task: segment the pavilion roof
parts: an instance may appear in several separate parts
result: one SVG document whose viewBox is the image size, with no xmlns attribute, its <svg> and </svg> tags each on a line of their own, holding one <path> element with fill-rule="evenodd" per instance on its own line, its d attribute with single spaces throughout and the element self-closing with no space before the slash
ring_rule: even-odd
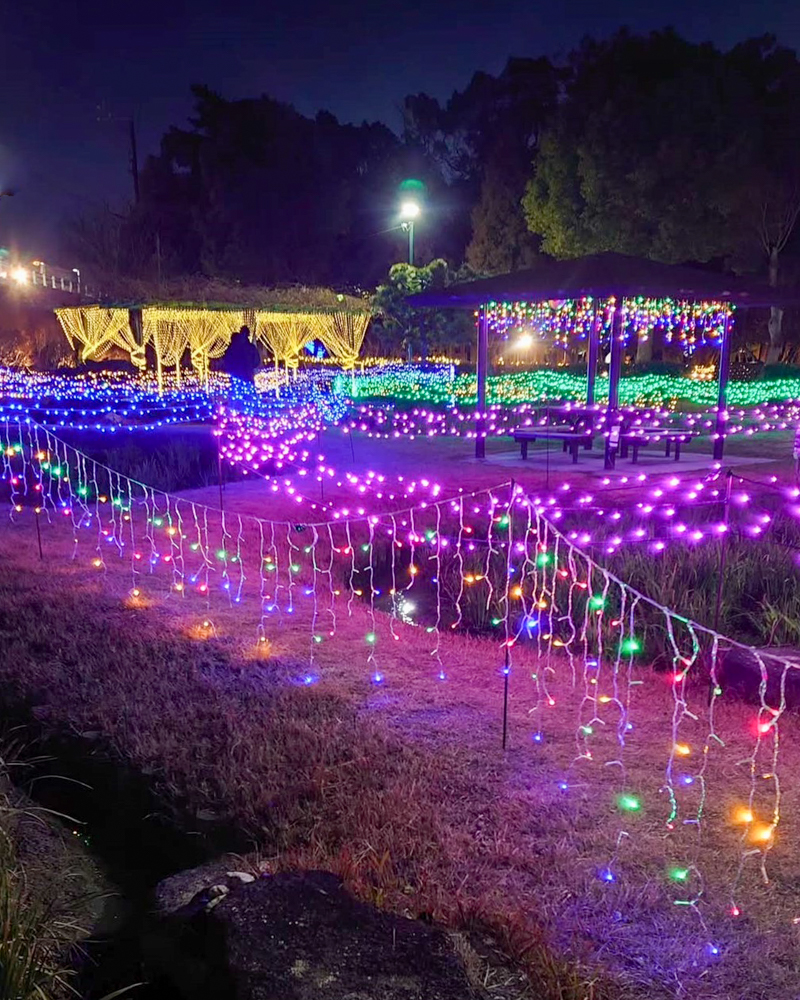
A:
<svg viewBox="0 0 800 1000">
<path fill-rule="evenodd" d="M 665 264 L 647 259 L 606 252 L 565 260 L 544 257 L 532 268 L 419 293 L 407 298 L 412 306 L 471 308 L 494 301 L 521 301 L 530 302 L 590 298 L 604 299 L 619 294 L 624 298 L 670 298 L 686 301 L 711 301 L 726 302 L 739 307 L 800 305 L 800 297 L 751 279 L 704 269 L 696 266 Z"/>
</svg>

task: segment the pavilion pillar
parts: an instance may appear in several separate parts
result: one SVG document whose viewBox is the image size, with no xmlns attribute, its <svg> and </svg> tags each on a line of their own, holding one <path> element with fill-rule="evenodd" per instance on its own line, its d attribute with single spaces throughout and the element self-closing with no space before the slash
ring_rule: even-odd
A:
<svg viewBox="0 0 800 1000">
<path fill-rule="evenodd" d="M 587 357 L 587 406 L 593 406 L 595 401 L 595 389 L 597 365 L 599 356 L 600 334 L 603 312 L 598 310 L 595 302 L 594 318 L 589 333 Z"/>
<path fill-rule="evenodd" d="M 623 296 L 618 294 L 615 298 L 615 307 L 613 317 L 611 333 L 609 375 L 609 389 L 607 415 L 607 431 L 605 453 L 605 469 L 614 469 L 616 454 L 619 444 L 619 433 L 614 428 L 618 424 L 619 398 L 619 384 L 622 366 L 624 329 L 623 324 Z"/>
<path fill-rule="evenodd" d="M 481 459 L 485 458 L 485 427 L 486 389 L 488 366 L 488 310 L 484 303 L 480 308 L 478 326 L 477 357 L 477 409 L 475 457 Z"/>
<path fill-rule="evenodd" d="M 723 458 L 727 419 L 727 390 L 729 378 L 731 349 L 730 316 L 726 316 L 720 352 L 718 378 L 718 397 L 713 452 L 713 459 L 719 462 Z"/>
</svg>

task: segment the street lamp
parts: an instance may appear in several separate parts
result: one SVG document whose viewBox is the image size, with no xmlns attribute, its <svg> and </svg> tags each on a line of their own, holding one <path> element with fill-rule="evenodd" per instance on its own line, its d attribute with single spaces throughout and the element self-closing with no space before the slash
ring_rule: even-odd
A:
<svg viewBox="0 0 800 1000">
<path fill-rule="evenodd" d="M 408 232 L 409 236 L 408 244 L 409 264 L 413 265 L 414 261 L 414 220 L 418 218 L 421 212 L 421 208 L 417 202 L 407 200 L 402 203 L 400 207 L 400 215 L 402 222 L 402 228 Z"/>
</svg>

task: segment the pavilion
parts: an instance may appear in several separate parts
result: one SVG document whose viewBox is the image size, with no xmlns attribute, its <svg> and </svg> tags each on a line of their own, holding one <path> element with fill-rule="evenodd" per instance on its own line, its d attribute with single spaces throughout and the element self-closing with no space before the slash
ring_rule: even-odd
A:
<svg viewBox="0 0 800 1000">
<path fill-rule="evenodd" d="M 631 329 L 670 329 L 695 346 L 697 339 L 719 347 L 718 394 L 714 440 L 714 459 L 723 458 L 733 310 L 797 305 L 800 299 L 755 281 L 694 266 L 674 265 L 608 252 L 567 260 L 543 257 L 536 267 L 420 293 L 407 299 L 415 307 L 475 309 L 478 316 L 477 373 L 477 406 L 480 414 L 485 412 L 489 333 L 499 316 L 512 322 L 557 331 L 561 324 L 587 340 L 587 405 L 594 405 L 596 369 L 604 330 L 610 334 L 609 384 L 606 425 L 612 427 L 619 412 L 619 384 L 623 363 L 623 348 Z M 479 417 L 475 457 L 485 458 L 484 422 Z M 612 467 L 614 458 L 608 436 L 606 442 L 606 468 Z M 614 308 L 622 300 L 623 309 Z"/>
</svg>

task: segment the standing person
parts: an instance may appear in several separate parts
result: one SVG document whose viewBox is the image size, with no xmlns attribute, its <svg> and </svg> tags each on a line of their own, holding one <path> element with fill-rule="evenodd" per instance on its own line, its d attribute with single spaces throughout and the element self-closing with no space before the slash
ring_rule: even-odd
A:
<svg viewBox="0 0 800 1000">
<path fill-rule="evenodd" d="M 219 363 L 219 369 L 235 377 L 252 384 L 254 380 L 255 371 L 260 367 L 260 356 L 257 348 L 250 340 L 248 327 L 243 327 L 239 332 L 233 335 L 229 346 Z"/>
</svg>

